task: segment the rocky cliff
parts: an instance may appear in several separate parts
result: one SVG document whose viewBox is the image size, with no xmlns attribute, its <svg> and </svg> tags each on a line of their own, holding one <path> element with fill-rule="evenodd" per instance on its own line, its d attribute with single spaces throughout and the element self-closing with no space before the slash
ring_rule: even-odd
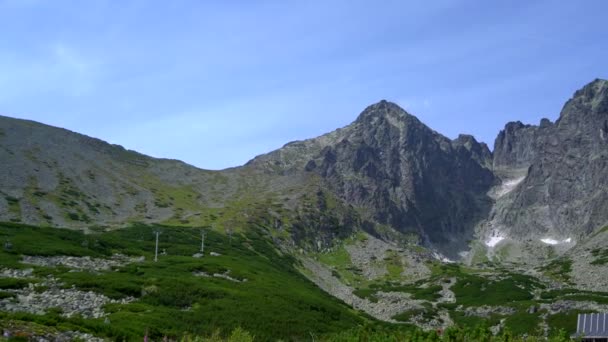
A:
<svg viewBox="0 0 608 342">
<path fill-rule="evenodd" d="M 494 159 L 494 165 L 504 169 L 527 168 L 527 173 L 521 184 L 509 195 L 510 203 L 499 213 L 500 221 L 518 236 L 547 235 L 565 238 L 574 238 L 583 236 L 608 222 L 608 81 L 597 79 L 575 93 L 562 109 L 559 119 L 553 124 L 544 119 L 540 126 L 526 126 L 519 123 L 508 124 L 496 140 Z"/>
</svg>

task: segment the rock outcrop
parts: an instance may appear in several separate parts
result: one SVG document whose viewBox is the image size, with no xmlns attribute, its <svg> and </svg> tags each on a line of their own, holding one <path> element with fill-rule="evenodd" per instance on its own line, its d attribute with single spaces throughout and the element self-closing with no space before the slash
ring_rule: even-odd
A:
<svg viewBox="0 0 608 342">
<path fill-rule="evenodd" d="M 370 212 L 369 218 L 378 225 L 391 227 L 398 232 L 418 234 L 426 243 L 434 245 L 466 248 L 466 241 L 473 236 L 475 223 L 487 214 L 490 202 L 486 195 L 495 180 L 491 170 L 487 168 L 489 152 L 486 147 L 478 143 L 472 138 L 463 137 L 454 142 L 432 130 L 417 119 L 393 103 L 382 101 L 365 109 L 354 123 L 340 130 L 340 139 L 327 145 L 306 163 L 306 171 L 316 173 L 322 177 L 329 188 L 347 203 Z M 382 234 L 377 228 L 372 228 L 371 233 Z"/>
<path fill-rule="evenodd" d="M 536 144 L 542 127 L 531 125 L 525 125 L 519 121 L 508 123 L 495 140 L 493 160 L 493 165 L 494 169 L 523 169 L 528 168 L 537 154 L 538 148 Z M 547 127 L 545 124 L 543 129 Z"/>
</svg>

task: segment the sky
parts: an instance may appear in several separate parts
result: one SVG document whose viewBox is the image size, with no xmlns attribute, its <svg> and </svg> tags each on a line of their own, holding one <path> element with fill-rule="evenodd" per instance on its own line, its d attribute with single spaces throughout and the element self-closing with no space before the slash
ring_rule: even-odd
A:
<svg viewBox="0 0 608 342">
<path fill-rule="evenodd" d="M 605 23 L 608 1 L 480 0 L 385 1 L 333 0 L 295 1 L 121 0 L 0 0 L 0 114 L 42 122 L 99 138 L 156 157 L 179 159 L 204 169 L 220 169 L 241 165 L 255 156 L 279 148 L 288 142 L 314 137 L 351 123 L 365 107 L 382 99 L 395 102 L 435 130 L 453 139 L 460 133 L 471 134 L 491 147 L 500 129 L 511 120 L 537 125 L 541 118 L 557 119 L 564 102 L 578 89 L 596 78 L 608 78 L 608 30 Z"/>
</svg>

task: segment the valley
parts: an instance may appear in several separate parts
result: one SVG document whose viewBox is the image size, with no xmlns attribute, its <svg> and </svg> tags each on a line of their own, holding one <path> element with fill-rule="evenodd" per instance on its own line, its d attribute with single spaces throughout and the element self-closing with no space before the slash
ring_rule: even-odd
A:
<svg viewBox="0 0 608 342">
<path fill-rule="evenodd" d="M 29 121 L 0 116 L 0 329 L 32 338 L 64 340 L 162 340 L 255 341 L 458 340 L 450 337 L 500 341 L 528 337 L 563 341 L 575 330 L 577 313 L 608 312 L 608 146 L 608 81 L 596 79 L 573 94 L 554 123 L 545 118 L 536 126 L 511 121 L 497 136 L 493 150 L 468 134 L 449 140 L 395 104 L 384 100 L 366 107 L 351 124 L 313 139 L 292 142 L 275 151 L 254 158 L 243 166 L 217 171 L 203 170 L 176 160 L 154 158 L 78 133 Z M 207 236 L 201 252 L 201 231 Z M 157 231 L 159 255 L 155 255 Z"/>
</svg>

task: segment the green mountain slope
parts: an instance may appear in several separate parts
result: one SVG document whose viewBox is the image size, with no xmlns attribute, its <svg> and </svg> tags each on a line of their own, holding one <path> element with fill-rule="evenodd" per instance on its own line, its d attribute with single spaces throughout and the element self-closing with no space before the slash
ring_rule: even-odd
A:
<svg viewBox="0 0 608 342">
<path fill-rule="evenodd" d="M 293 258 L 278 251 L 257 230 L 249 230 L 245 235 L 235 234 L 231 237 L 208 231 L 205 242 L 206 255 L 200 258 L 192 257 L 200 248 L 200 237 L 197 231 L 188 228 L 139 226 L 103 233 L 84 234 L 69 230 L 2 224 L 0 228 L 0 241 L 10 241 L 12 247 L 0 252 L 0 269 L 22 270 L 32 268 L 34 272 L 23 278 L 0 277 L 0 290 L 4 301 L 0 305 L 0 321 L 17 320 L 38 322 L 44 325 L 65 329 L 78 330 L 114 339 L 124 337 L 130 340 L 140 339 L 147 331 L 151 337 L 170 336 L 182 336 L 187 333 L 208 335 L 217 330 L 228 332 L 239 326 L 263 340 L 271 338 L 300 339 L 315 334 L 337 332 L 357 326 L 373 320 L 358 313 L 319 289 L 301 275 Z M 90 291 L 118 300 L 129 298 L 130 303 L 107 303 L 101 306 L 105 317 L 87 318 L 87 310 L 78 310 L 69 318 L 61 316 L 68 313 L 59 300 L 57 309 L 47 308 L 44 315 L 7 311 L 11 301 L 19 303 L 19 296 L 26 295 L 28 283 L 36 284 L 31 293 L 50 295 L 55 287 L 66 290 L 74 288 L 83 291 Z M 83 269 L 62 265 L 53 266 L 21 263 L 22 255 L 89 257 L 93 260 L 107 260 L 117 253 L 146 258 L 142 261 L 132 262 L 105 270 Z M 158 262 L 154 262 L 154 236 L 151 231 L 162 229 L 159 249 L 167 254 L 160 255 Z M 221 254 L 211 257 L 210 252 Z"/>
</svg>

